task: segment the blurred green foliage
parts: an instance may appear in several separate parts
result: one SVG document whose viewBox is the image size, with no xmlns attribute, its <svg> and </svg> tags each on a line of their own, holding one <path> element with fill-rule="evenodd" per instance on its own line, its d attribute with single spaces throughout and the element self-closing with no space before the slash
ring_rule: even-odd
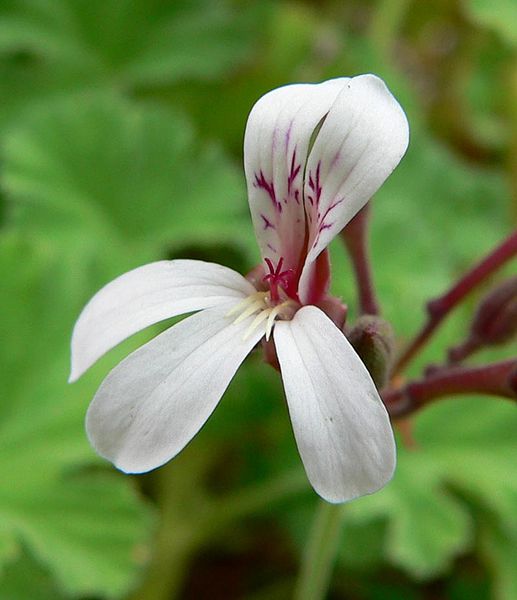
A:
<svg viewBox="0 0 517 600">
<path fill-rule="evenodd" d="M 286 83 L 373 72 L 384 78 L 409 115 L 413 139 L 405 160 L 375 198 L 372 234 L 374 269 L 385 316 L 391 320 L 402 344 L 422 322 L 424 301 L 440 292 L 515 225 L 517 210 L 517 5 L 512 0 L 414 1 L 409 0 L 290 2 L 183 0 L 3 0 L 0 6 L 0 341 L 1 387 L 0 426 L 0 598 L 8 600 L 90 599 L 166 600 L 172 598 L 289 598 L 315 502 L 298 459 L 277 375 L 254 355 L 239 373 L 212 419 L 178 459 L 151 474 L 134 479 L 117 473 L 90 450 L 81 424 L 88 403 L 107 368 L 159 327 L 123 344 L 74 386 L 66 385 L 70 332 L 81 307 L 100 286 L 125 270 L 154 259 L 190 255 L 246 270 L 259 260 L 246 205 L 241 146 L 246 116 L 254 101 L 270 88 Z M 517 411 L 501 399 L 465 398 L 439 402 L 411 419 L 413 445 L 401 439 L 396 477 L 384 491 L 348 504 L 331 598 L 498 598 L 517 598 Z M 464 334 L 473 301 L 450 319 L 413 369 L 444 359 L 444 349 Z M 355 309 L 354 287 L 344 249 L 333 247 L 334 289 Z"/>
</svg>

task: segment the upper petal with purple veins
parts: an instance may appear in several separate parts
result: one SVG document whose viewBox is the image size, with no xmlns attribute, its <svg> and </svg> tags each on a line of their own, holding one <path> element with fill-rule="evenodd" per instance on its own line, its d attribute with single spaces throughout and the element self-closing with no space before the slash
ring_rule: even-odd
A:
<svg viewBox="0 0 517 600">
<path fill-rule="evenodd" d="M 256 234 L 261 250 L 263 259 L 268 258 L 276 265 L 282 257 L 284 267 L 299 274 L 305 256 L 306 234 L 306 222 L 303 198 L 303 178 L 312 135 L 349 78 L 341 78 L 318 84 L 299 84 L 286 86 L 269 92 L 256 103 L 250 114 L 246 129 L 244 145 L 244 158 L 250 207 Z"/>
<path fill-rule="evenodd" d="M 374 194 L 398 164 L 407 149 L 409 138 L 408 124 L 405 114 L 382 80 L 373 75 L 362 75 L 350 79 L 340 92 L 328 113 L 315 140 L 307 162 L 304 193 L 308 227 L 307 259 L 299 291 L 302 301 L 307 297 L 312 265 L 317 257 Z"/>
<path fill-rule="evenodd" d="M 247 125 L 244 145 L 245 165 L 251 213 L 263 260 L 269 259 L 275 268 L 282 259 L 284 269 L 289 269 L 294 274 L 287 294 L 305 304 L 314 296 L 314 261 L 330 242 L 377 190 L 401 159 L 408 145 L 408 125 L 404 112 L 380 79 L 372 75 L 364 75 L 352 78 L 339 78 L 319 84 L 296 84 L 273 90 L 260 99 L 252 109 Z"/>
</svg>

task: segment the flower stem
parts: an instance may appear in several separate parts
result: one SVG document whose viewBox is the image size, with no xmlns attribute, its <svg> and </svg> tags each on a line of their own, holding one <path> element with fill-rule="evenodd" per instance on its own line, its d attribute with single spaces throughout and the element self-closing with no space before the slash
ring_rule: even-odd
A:
<svg viewBox="0 0 517 600">
<path fill-rule="evenodd" d="M 301 568 L 295 590 L 294 596 L 295 600 L 321 600 L 325 598 L 329 588 L 342 530 L 343 505 L 329 504 L 321 499 L 318 505 L 309 535 L 308 541 L 302 559 Z"/>
<path fill-rule="evenodd" d="M 517 230 L 475 266 L 443 295 L 430 301 L 427 305 L 428 319 L 424 326 L 405 350 L 399 358 L 394 368 L 393 377 L 399 375 L 408 365 L 426 343 L 447 315 L 476 287 L 495 271 L 517 254 Z"/>
<path fill-rule="evenodd" d="M 358 287 L 360 312 L 362 314 L 377 315 L 380 311 L 374 288 L 371 265 L 368 254 L 368 225 L 370 209 L 367 203 L 349 223 L 341 233 L 351 259 Z"/>
<path fill-rule="evenodd" d="M 442 367 L 430 372 L 428 377 L 420 380 L 414 381 L 399 389 L 389 389 L 382 394 L 387 410 L 391 416 L 397 418 L 408 415 L 433 400 L 437 398 L 461 394 L 482 394 L 517 399 L 517 359 L 510 359 L 488 365 L 468 368 L 462 367 Z"/>
</svg>

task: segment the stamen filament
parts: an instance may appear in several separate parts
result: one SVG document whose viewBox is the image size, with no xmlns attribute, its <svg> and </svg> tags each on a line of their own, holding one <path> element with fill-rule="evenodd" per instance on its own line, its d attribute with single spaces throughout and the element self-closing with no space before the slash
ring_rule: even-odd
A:
<svg viewBox="0 0 517 600">
<path fill-rule="evenodd" d="M 250 325 L 245 332 L 242 339 L 245 340 L 253 333 L 260 323 L 266 319 L 274 310 L 269 308 L 264 310 L 263 310 L 258 314 Z"/>
<path fill-rule="evenodd" d="M 264 306 L 264 300 L 260 299 L 254 302 L 247 308 L 235 319 L 234 323 L 237 324 L 241 322 L 253 314 L 258 310 L 262 309 Z"/>
<path fill-rule="evenodd" d="M 265 332 L 266 341 L 269 341 L 277 312 L 278 306 L 271 310 L 271 311 L 268 316 L 268 319 L 266 325 L 266 334 Z"/>
<path fill-rule="evenodd" d="M 271 311 L 268 316 L 268 320 L 266 326 L 266 341 L 269 341 L 276 317 L 280 314 L 283 309 L 293 304 L 289 299 L 281 304 L 274 307 Z"/>
<path fill-rule="evenodd" d="M 292 308 L 297 305 L 291 300 L 287 300 L 282 303 L 275 306 L 271 306 L 271 294 L 267 292 L 255 292 L 233 307 L 230 310 L 226 315 L 227 318 L 239 313 L 233 321 L 234 325 L 240 323 L 256 313 L 253 320 L 244 333 L 242 339 L 245 340 L 254 332 L 261 323 L 267 319 L 265 334 L 266 340 L 269 341 L 276 317 L 287 318 L 291 318 L 293 313 Z M 285 313 L 285 309 L 288 309 Z"/>
<path fill-rule="evenodd" d="M 250 295 L 234 306 L 227 312 L 225 316 L 229 317 L 235 314 L 239 313 L 250 304 L 256 302 L 261 298 L 262 302 L 267 294 L 266 292 L 257 292 Z"/>
</svg>

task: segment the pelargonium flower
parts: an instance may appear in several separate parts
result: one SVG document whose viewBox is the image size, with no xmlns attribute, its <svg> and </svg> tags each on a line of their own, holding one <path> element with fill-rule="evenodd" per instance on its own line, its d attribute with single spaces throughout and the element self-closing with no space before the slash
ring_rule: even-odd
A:
<svg viewBox="0 0 517 600">
<path fill-rule="evenodd" d="M 408 126 L 404 112 L 380 79 L 370 74 L 312 84 L 292 84 L 269 92 L 255 104 L 248 119 L 244 143 L 244 159 L 251 215 L 262 256 L 261 277 L 247 278 L 224 266 L 196 260 L 159 261 L 132 270 L 103 287 L 87 304 L 73 329 L 71 382 L 75 380 L 106 352 L 135 332 L 167 318 L 197 311 L 136 350 L 110 372 L 97 392 L 87 412 L 86 427 L 90 441 L 98 453 L 127 473 L 142 473 L 160 466 L 180 452 L 208 419 L 245 357 L 265 338 L 269 347 L 274 344 L 296 441 L 308 477 L 316 492 L 329 502 L 341 502 L 376 491 L 390 480 L 395 466 L 395 446 L 389 417 L 367 370 L 341 330 L 328 292 L 330 276 L 327 246 L 377 190 L 399 162 L 408 145 Z"/>
</svg>

